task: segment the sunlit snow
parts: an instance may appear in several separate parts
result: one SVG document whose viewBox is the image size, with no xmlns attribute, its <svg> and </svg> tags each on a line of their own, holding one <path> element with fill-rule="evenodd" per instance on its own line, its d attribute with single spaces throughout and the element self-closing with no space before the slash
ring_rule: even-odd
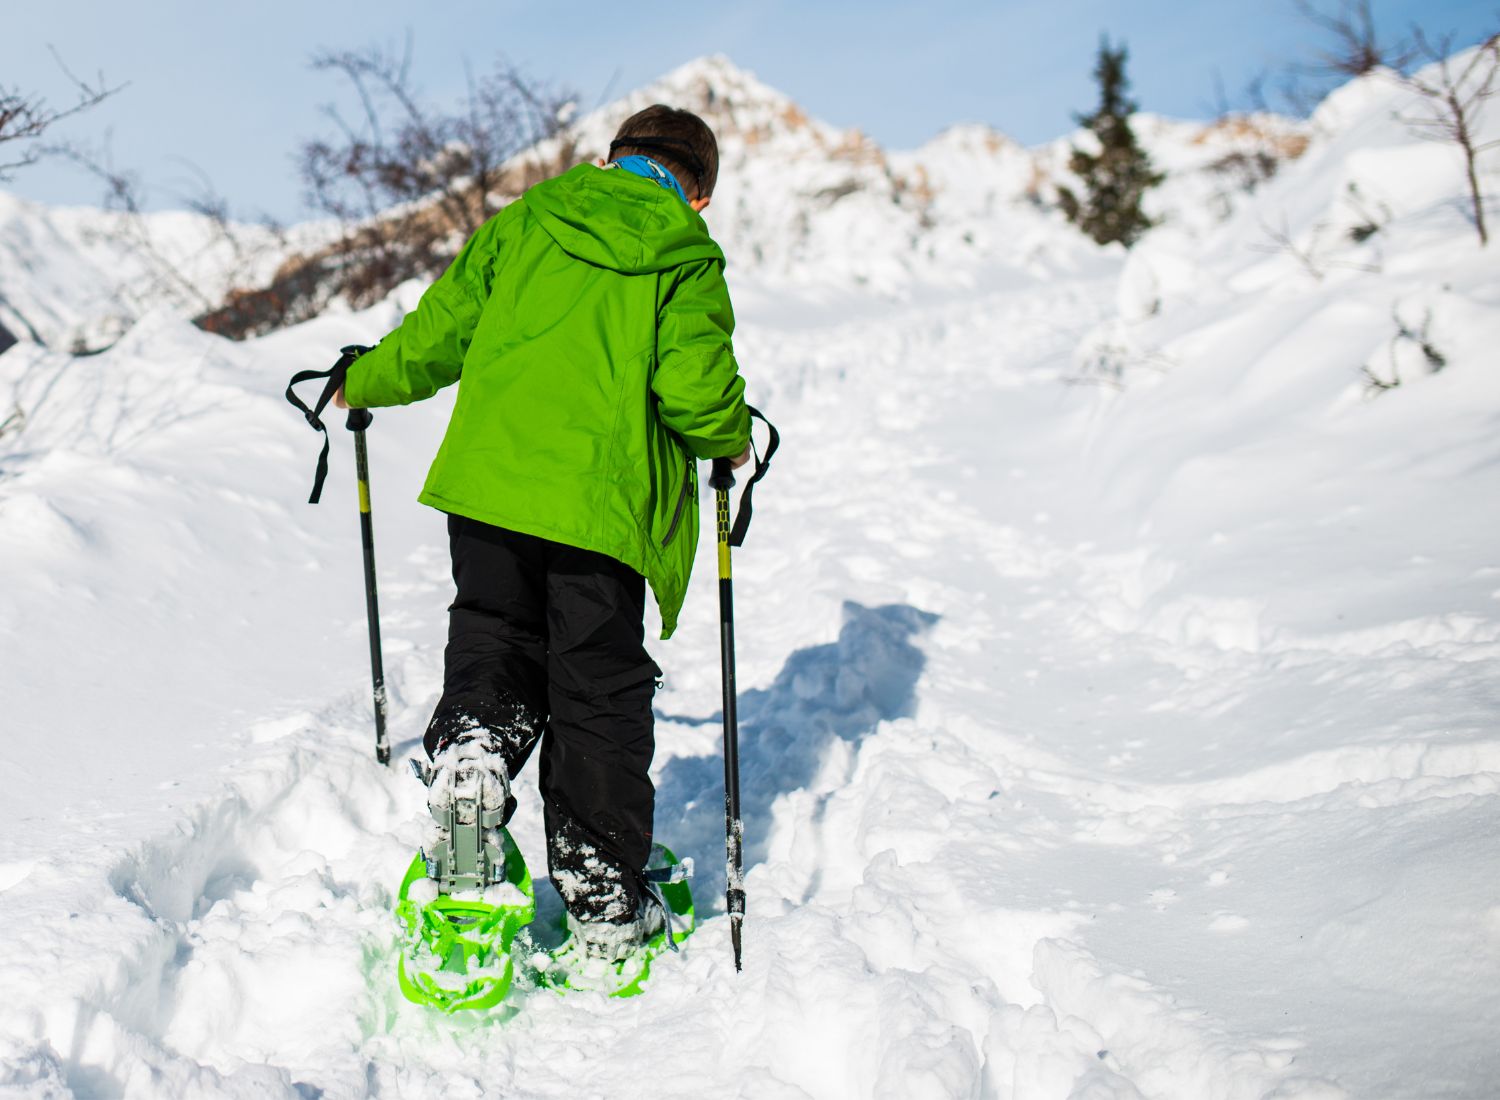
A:
<svg viewBox="0 0 1500 1100">
<path fill-rule="evenodd" d="M 56 346 L 23 341 L 0 355 L 0 792 L 0 1094 L 28 1097 L 829 1097 L 1189 1100 L 1482 1097 L 1496 1092 L 1500 1014 L 1500 279 L 1467 218 L 1456 150 L 1417 140 L 1395 116 L 1414 104 L 1381 74 L 1339 90 L 1308 124 L 1265 123 L 1308 147 L 1252 192 L 1222 188 L 1194 126 L 1147 119 L 1150 143 L 1176 177 L 1154 201 L 1168 219 L 1130 254 L 1094 248 L 1041 202 L 1062 153 L 1024 150 L 980 127 L 954 129 L 921 151 L 890 156 L 804 116 L 788 100 L 716 57 L 583 122 L 601 132 L 639 101 L 711 87 L 737 121 L 709 221 L 728 250 L 743 373 L 785 440 L 735 568 L 748 904 L 744 973 L 734 972 L 725 917 L 717 616 L 709 538 L 677 636 L 658 645 L 657 838 L 695 862 L 700 928 L 631 1001 L 516 987 L 503 1010 L 451 1019 L 405 1002 L 396 987 L 393 893 L 426 831 L 424 793 L 407 768 L 441 686 L 448 566 L 442 516 L 414 503 L 451 401 L 377 413 L 369 435 L 394 761 L 374 763 L 351 446 L 341 429 L 323 504 L 304 503 L 319 440 L 280 396 L 287 378 L 389 330 L 421 289 L 240 345 L 192 329 L 186 302 L 139 293 L 116 334 L 103 269 L 133 270 L 80 228 L 104 216 L 0 200 L 0 289 Z M 531 770 L 512 829 L 537 878 L 542 919 L 557 919 Z M 186 219 L 176 244 L 215 284 Z M 74 335 L 117 343 L 84 359 L 67 354 Z"/>
</svg>

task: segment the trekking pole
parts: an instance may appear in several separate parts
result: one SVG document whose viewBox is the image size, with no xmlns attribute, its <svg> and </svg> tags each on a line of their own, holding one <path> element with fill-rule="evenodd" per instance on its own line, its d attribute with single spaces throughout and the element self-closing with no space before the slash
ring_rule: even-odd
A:
<svg viewBox="0 0 1500 1100">
<path fill-rule="evenodd" d="M 374 544 L 365 431 L 374 418 L 368 409 L 349 409 L 345 427 L 355 434 L 356 468 L 358 484 L 367 617 L 368 625 L 376 734 L 376 756 L 379 764 L 390 764 L 390 749 L 386 728 L 387 697 L 384 682 L 374 555 Z M 305 371 L 294 374 L 284 395 L 304 416 L 310 426 L 324 435 L 324 444 L 319 456 L 309 503 L 318 503 L 327 474 L 330 444 L 327 428 L 319 417 L 344 384 L 348 368 L 368 347 L 351 345 L 341 349 L 341 358 L 328 371 Z M 328 379 L 314 407 L 309 408 L 294 392 L 297 384 L 316 378 Z"/>
<path fill-rule="evenodd" d="M 376 735 L 376 758 L 383 766 L 390 762 L 390 749 L 386 727 L 387 696 L 384 681 L 374 554 L 374 542 L 365 430 L 374 419 L 368 409 L 349 409 L 345 427 L 354 433 L 364 575 Z"/>
<path fill-rule="evenodd" d="M 746 898 L 742 875 L 743 829 L 740 807 L 737 710 L 730 538 L 729 491 L 735 484 L 729 458 L 713 459 L 710 487 L 715 491 L 716 528 L 718 556 L 721 660 L 723 701 L 722 705 L 725 779 L 726 855 L 726 909 L 729 916 L 734 959 L 737 972 L 742 970 L 742 927 L 746 910 Z"/>
<path fill-rule="evenodd" d="M 769 471 L 770 462 L 779 445 L 779 432 L 757 409 L 747 406 L 750 417 L 762 421 L 768 429 L 768 440 L 764 456 L 757 454 L 754 469 L 747 481 L 735 517 L 731 523 L 728 491 L 736 484 L 730 458 L 714 458 L 709 484 L 714 491 L 718 558 L 725 784 L 726 850 L 726 909 L 731 921 L 731 935 L 736 971 L 742 971 L 742 929 L 747 907 L 742 868 L 744 835 L 741 813 L 731 554 L 731 547 L 742 547 L 752 516 L 752 489 Z"/>
</svg>

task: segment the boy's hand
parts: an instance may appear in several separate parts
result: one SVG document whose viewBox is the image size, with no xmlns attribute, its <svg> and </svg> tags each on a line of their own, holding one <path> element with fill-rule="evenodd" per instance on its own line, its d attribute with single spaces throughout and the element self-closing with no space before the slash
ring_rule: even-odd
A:
<svg viewBox="0 0 1500 1100">
<path fill-rule="evenodd" d="M 333 398 L 333 403 L 337 408 L 347 410 L 349 407 L 346 401 L 344 393 L 344 388 L 341 386 L 336 392 Z"/>
<path fill-rule="evenodd" d="M 737 469 L 744 465 L 751 459 L 753 452 L 752 446 L 748 444 L 743 452 L 738 456 L 730 461 L 730 469 Z"/>
</svg>

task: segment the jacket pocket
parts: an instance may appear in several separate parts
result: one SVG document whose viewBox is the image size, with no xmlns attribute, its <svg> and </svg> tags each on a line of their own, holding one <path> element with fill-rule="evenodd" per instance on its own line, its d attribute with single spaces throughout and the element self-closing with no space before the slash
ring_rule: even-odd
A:
<svg viewBox="0 0 1500 1100">
<path fill-rule="evenodd" d="M 694 482 L 694 468 L 693 459 L 687 458 L 683 484 L 667 531 L 660 544 L 662 548 L 666 548 L 676 535 L 681 523 L 688 497 Z"/>
</svg>

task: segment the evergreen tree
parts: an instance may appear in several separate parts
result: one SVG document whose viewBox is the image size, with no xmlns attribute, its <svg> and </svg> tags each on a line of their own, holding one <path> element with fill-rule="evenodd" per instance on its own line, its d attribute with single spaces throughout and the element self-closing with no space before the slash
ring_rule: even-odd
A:
<svg viewBox="0 0 1500 1100">
<path fill-rule="evenodd" d="M 1078 122 L 1096 136 L 1101 148 L 1097 154 L 1073 148 L 1069 169 L 1082 180 L 1087 193 L 1082 200 L 1066 187 L 1059 187 L 1059 204 L 1065 215 L 1100 245 L 1117 240 L 1129 247 L 1155 222 L 1142 211 L 1141 202 L 1146 190 L 1159 184 L 1165 176 L 1155 171 L 1148 155 L 1139 145 L 1128 120 L 1138 106 L 1127 98 L 1128 81 L 1125 75 L 1126 47 L 1111 48 L 1107 37 L 1102 39 L 1094 74 L 1101 91 L 1100 105 L 1093 114 L 1075 116 Z"/>
</svg>

